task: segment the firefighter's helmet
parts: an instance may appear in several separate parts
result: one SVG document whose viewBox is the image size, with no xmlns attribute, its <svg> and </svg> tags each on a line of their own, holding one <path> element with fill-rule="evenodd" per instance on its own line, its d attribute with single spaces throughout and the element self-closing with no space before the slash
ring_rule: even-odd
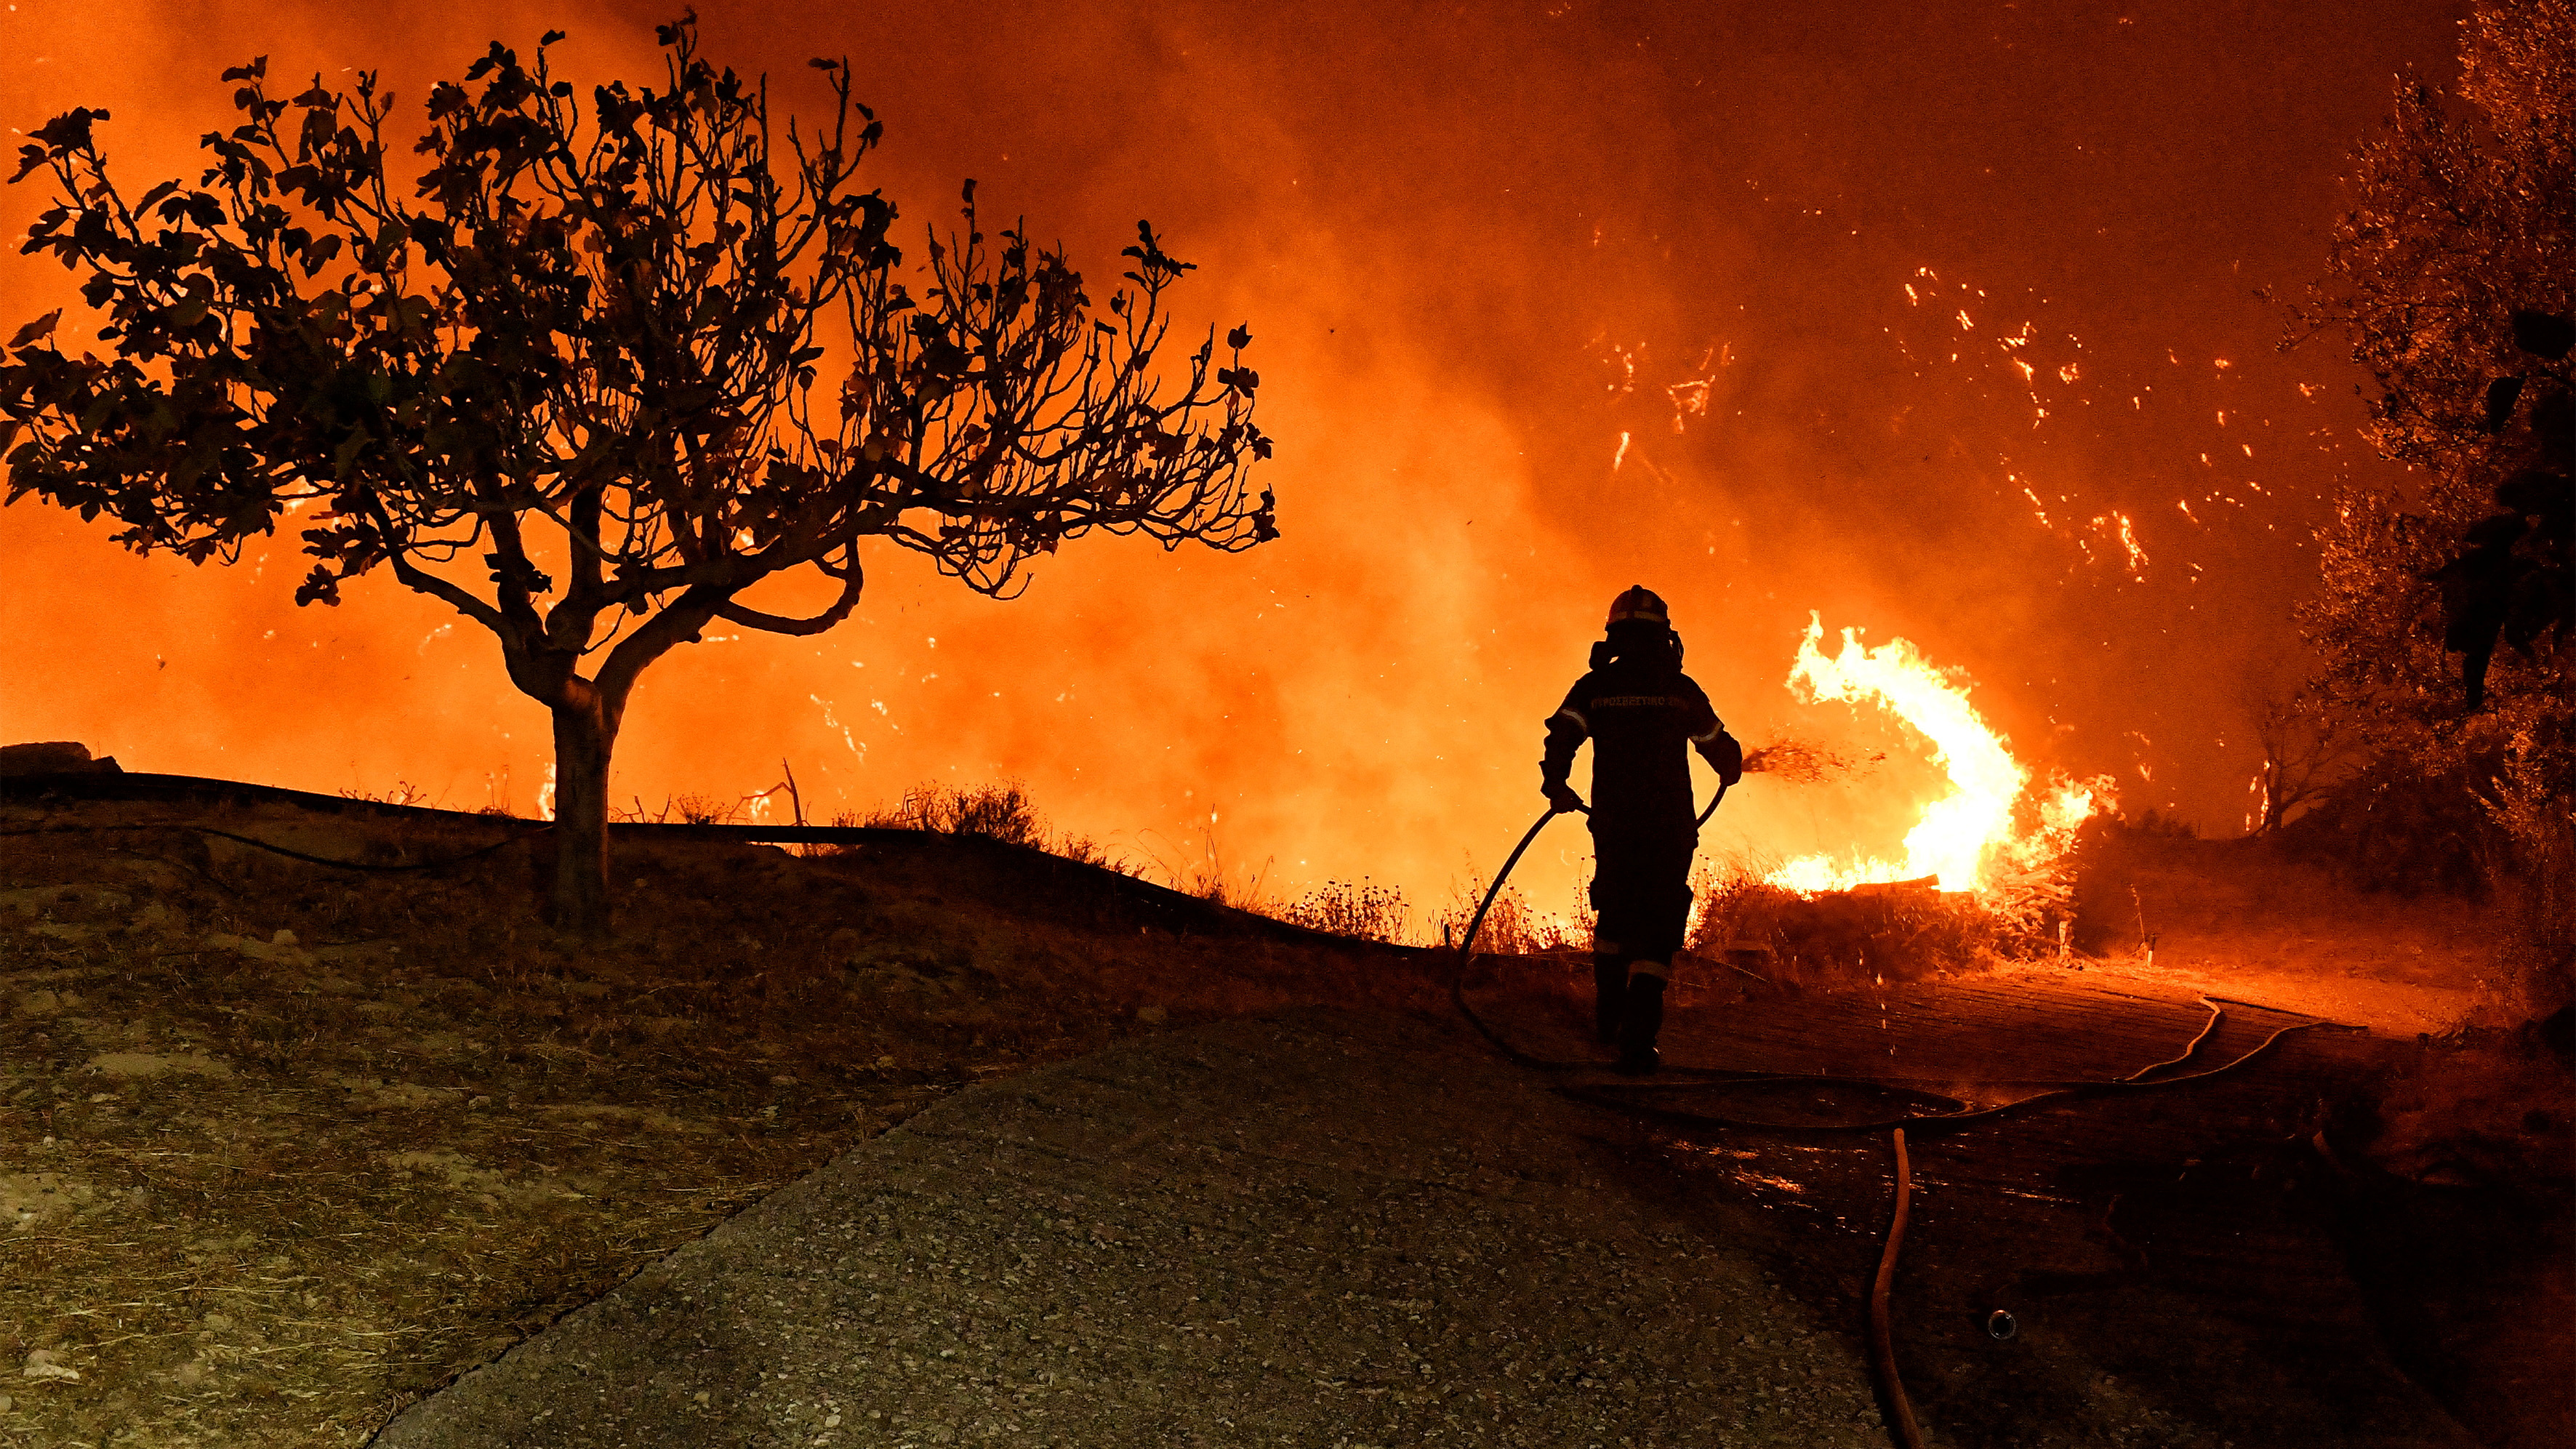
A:
<svg viewBox="0 0 2576 1449">
<path fill-rule="evenodd" d="M 1616 597 L 1609 609 L 1607 625 L 1616 625 L 1624 620 L 1637 619 L 1670 626 L 1665 602 L 1651 591 L 1640 585 L 1633 586 Z"/>
</svg>

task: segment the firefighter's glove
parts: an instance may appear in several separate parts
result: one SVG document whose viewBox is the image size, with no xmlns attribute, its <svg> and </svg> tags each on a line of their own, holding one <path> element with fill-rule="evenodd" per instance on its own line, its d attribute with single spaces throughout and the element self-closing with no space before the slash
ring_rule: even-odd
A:
<svg viewBox="0 0 2576 1449">
<path fill-rule="evenodd" d="M 1724 786 L 1730 788 L 1740 782 L 1744 772 L 1745 755 L 1741 744 L 1731 734 L 1721 731 L 1716 739 L 1702 749 L 1703 756 L 1719 777 Z"/>
<path fill-rule="evenodd" d="M 1548 779 L 1543 781 L 1543 793 L 1552 807 L 1559 813 L 1570 813 L 1581 812 L 1584 808 L 1584 803 L 1579 795 L 1564 779 Z"/>
</svg>

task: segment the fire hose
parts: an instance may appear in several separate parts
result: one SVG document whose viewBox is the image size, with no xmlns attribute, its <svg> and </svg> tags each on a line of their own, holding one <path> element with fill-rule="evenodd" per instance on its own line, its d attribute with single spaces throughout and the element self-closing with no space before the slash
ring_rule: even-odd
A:
<svg viewBox="0 0 2576 1449">
<path fill-rule="evenodd" d="M 1567 1096 L 1634 1115 L 1678 1124 L 1748 1131 L 1831 1134 L 1890 1131 L 1895 1162 L 1894 1211 L 1871 1296 L 1869 1345 L 1874 1377 L 1888 1405 L 1890 1425 L 1902 1449 L 1918 1449 L 1922 1441 L 1894 1361 L 1889 1307 L 1895 1269 L 1908 1217 L 1911 1180 L 1905 1130 L 1947 1130 L 1967 1123 L 1988 1121 L 2036 1105 L 2205 1080 L 2246 1066 L 2291 1032 L 2339 1023 L 2313 1019 L 2278 1028 L 2252 1049 L 2218 1067 L 2148 1081 L 2149 1074 L 2187 1062 L 2216 1030 L 2224 1015 L 2223 999 L 2203 994 L 2198 1000 L 2212 1015 L 2180 1055 L 2112 1080 L 1996 1081 L 1985 1085 L 2039 1087 L 2033 1095 L 1978 1109 L 1962 1100 L 1910 1086 L 1901 1079 L 1813 1076 L 1682 1067 L 1665 1069 L 1689 1082 L 1620 1084 L 1619 1091 L 1695 1090 L 1787 1082 L 1894 1090 L 1922 1100 L 1949 1103 L 1950 1111 L 1916 1113 L 1858 1123 L 1800 1124 L 1762 1122 L 1662 1107 L 1623 1098 L 1595 1085 L 1561 1085 L 1556 1090 Z M 1460 944 L 1451 986 L 1452 1004 L 1498 1052 L 1521 1066 L 1550 1073 L 1590 1070 L 1598 1064 L 1538 1058 L 1511 1045 L 1466 1003 L 1463 984 L 1476 959 L 1473 948 L 1483 923 L 1516 865 L 1547 824 L 1562 813 L 1591 813 L 1578 802 L 1573 807 L 1550 806 L 1522 837 L 1486 892 Z M 1723 784 L 1697 822 L 1704 826 L 1726 794 Z"/>
</svg>

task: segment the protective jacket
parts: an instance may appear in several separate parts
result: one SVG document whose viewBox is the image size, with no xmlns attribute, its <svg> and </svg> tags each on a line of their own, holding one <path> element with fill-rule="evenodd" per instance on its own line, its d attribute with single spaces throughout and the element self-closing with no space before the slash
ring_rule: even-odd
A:
<svg viewBox="0 0 2576 1449">
<path fill-rule="evenodd" d="M 1742 753 L 1699 686 L 1674 664 L 1649 658 L 1618 657 L 1580 677 L 1548 722 L 1541 777 L 1562 783 L 1568 776 L 1576 749 L 1588 737 L 1594 746 L 1591 828 L 1596 837 L 1617 836 L 1630 840 L 1695 841 L 1696 819 L 1686 749 L 1696 746 L 1730 787 L 1741 776 Z"/>
</svg>

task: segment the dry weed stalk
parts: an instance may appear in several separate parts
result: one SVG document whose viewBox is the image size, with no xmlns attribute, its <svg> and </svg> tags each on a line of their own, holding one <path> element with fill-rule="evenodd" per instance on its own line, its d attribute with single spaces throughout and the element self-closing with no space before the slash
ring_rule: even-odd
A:
<svg viewBox="0 0 2576 1449">
<path fill-rule="evenodd" d="M 1134 875 L 1134 868 L 1091 836 L 1052 835 L 1023 784 L 1015 779 L 992 784 L 946 787 L 930 781 L 908 788 L 896 803 L 859 818 L 846 814 L 836 818 L 835 825 L 901 829 L 943 834 L 974 835 L 1056 854 L 1071 861 Z"/>
<path fill-rule="evenodd" d="M 1491 883 L 1471 876 L 1433 920 L 1444 943 L 1462 946 L 1472 945 L 1479 955 L 1532 956 L 1591 951 L 1589 913 L 1578 912 L 1570 919 L 1538 911 L 1520 890 L 1507 886 L 1496 895 L 1472 944 L 1465 937 Z"/>
<path fill-rule="evenodd" d="M 1411 911 L 1399 887 L 1376 885 L 1365 875 L 1357 883 L 1331 879 L 1276 914 L 1277 918 L 1329 934 L 1371 941 L 1400 944 L 1407 938 Z"/>
</svg>

